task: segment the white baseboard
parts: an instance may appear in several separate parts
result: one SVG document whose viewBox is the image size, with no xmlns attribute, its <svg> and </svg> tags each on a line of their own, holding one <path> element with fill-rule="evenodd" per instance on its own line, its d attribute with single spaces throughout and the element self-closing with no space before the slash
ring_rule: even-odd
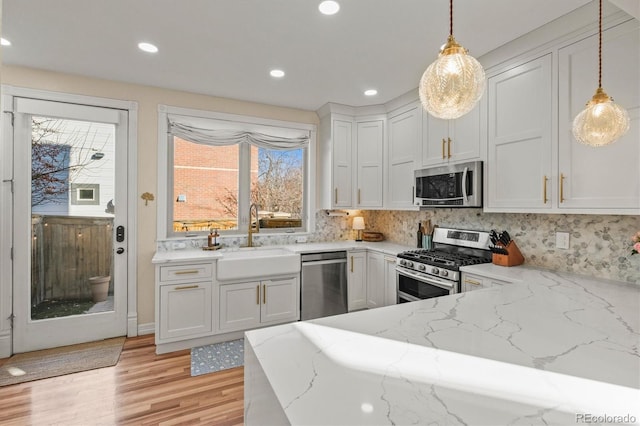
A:
<svg viewBox="0 0 640 426">
<path fill-rule="evenodd" d="M 0 359 L 10 357 L 12 354 L 12 346 L 11 331 L 5 331 L 0 334 Z"/>
<path fill-rule="evenodd" d="M 134 314 L 129 313 L 128 315 L 127 322 L 127 337 L 134 337 L 138 335 L 139 334 L 137 318 L 137 313 L 132 313 Z"/>
<path fill-rule="evenodd" d="M 138 324 L 138 328 L 137 329 L 138 335 L 153 334 L 155 333 L 155 323 L 148 323 L 144 324 Z"/>
</svg>

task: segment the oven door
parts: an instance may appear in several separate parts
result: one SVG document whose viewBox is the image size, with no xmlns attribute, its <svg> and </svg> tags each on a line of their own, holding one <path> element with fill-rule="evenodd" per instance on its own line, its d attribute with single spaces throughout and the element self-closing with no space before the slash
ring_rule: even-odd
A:
<svg viewBox="0 0 640 426">
<path fill-rule="evenodd" d="M 398 291 L 397 298 L 398 303 L 403 303 L 425 299 L 447 295 L 456 293 L 456 283 L 436 277 L 420 273 L 397 266 L 396 271 Z"/>
</svg>

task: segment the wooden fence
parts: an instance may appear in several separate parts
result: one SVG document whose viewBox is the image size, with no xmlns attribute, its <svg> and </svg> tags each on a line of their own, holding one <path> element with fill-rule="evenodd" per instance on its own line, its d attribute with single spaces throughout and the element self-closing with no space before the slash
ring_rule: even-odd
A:
<svg viewBox="0 0 640 426">
<path fill-rule="evenodd" d="M 35 305 L 45 300 L 91 299 L 91 292 L 88 277 L 113 275 L 112 270 L 113 250 L 112 239 L 113 218 L 108 218 L 32 215 L 32 241 L 31 284 L 32 304 Z"/>
</svg>

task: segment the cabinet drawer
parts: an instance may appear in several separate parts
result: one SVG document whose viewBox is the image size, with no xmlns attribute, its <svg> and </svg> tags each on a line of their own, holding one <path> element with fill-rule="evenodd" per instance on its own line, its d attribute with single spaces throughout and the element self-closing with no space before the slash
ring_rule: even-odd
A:
<svg viewBox="0 0 640 426">
<path fill-rule="evenodd" d="M 201 264 L 196 264 L 173 266 L 160 266 L 160 281 L 165 282 L 170 282 L 182 280 L 187 280 L 191 281 L 212 278 L 213 274 L 213 267 L 211 263 L 205 263 Z"/>
</svg>

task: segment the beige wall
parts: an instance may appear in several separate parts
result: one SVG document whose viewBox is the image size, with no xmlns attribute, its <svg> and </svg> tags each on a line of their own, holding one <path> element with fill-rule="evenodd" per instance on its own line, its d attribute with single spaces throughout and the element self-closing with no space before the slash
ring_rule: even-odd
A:
<svg viewBox="0 0 640 426">
<path fill-rule="evenodd" d="M 14 66 L 3 66 L 0 71 L 2 76 L 2 84 L 21 87 L 138 102 L 138 195 L 148 191 L 157 195 L 157 104 L 252 116 L 303 123 L 319 124 L 316 112 L 291 109 L 209 96 L 139 85 L 125 84 L 117 82 Z M 154 322 L 154 269 L 151 262 L 156 246 L 156 205 L 154 201 L 145 207 L 144 202 L 138 196 L 138 251 L 137 255 L 138 317 L 138 324 L 146 324 Z"/>
</svg>

